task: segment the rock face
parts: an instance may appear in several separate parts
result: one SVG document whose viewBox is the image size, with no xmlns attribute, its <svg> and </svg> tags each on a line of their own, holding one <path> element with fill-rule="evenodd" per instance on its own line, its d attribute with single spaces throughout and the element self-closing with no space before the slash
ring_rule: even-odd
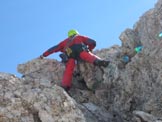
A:
<svg viewBox="0 0 162 122">
<path fill-rule="evenodd" d="M 77 106 L 76 102 L 61 88 L 55 85 L 50 87 L 49 87 L 42 85 L 34 86 L 32 81 L 27 83 L 24 79 L 20 79 L 15 77 L 15 76 L 8 74 L 0 73 L 0 89 L 1 87 L 0 94 L 0 122 L 67 122 L 85 122 L 85 118 L 84 118 L 83 114 Z"/>
<path fill-rule="evenodd" d="M 65 66 L 57 60 L 47 59 L 34 59 L 23 64 L 18 64 L 18 71 L 22 74 L 22 78 L 18 78 L 12 74 L 0 73 L 0 122 L 162 122 L 162 47 L 162 0 L 159 0 L 154 8 L 145 13 L 135 25 L 133 29 L 126 29 L 119 37 L 122 42 L 122 46 L 115 45 L 108 49 L 96 50 L 94 53 L 100 57 L 112 61 L 107 68 L 97 67 L 85 62 L 79 62 L 74 73 L 72 90 L 71 88 L 69 95 L 60 87 L 60 84 Z M 137 53 L 134 48 L 139 46 L 143 47 L 141 51 Z M 123 60 L 123 56 L 127 56 L 129 60 L 127 61 Z"/>
</svg>

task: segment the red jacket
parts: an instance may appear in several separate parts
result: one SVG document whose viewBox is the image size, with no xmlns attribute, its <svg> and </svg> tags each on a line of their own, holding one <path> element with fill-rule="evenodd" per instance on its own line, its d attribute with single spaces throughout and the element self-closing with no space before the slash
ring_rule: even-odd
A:
<svg viewBox="0 0 162 122">
<path fill-rule="evenodd" d="M 85 36 L 77 35 L 76 35 L 72 41 L 68 44 L 68 47 L 72 47 L 71 46 L 75 47 L 76 46 L 77 48 L 77 45 L 83 45 L 83 44 L 87 46 L 88 46 L 88 48 L 90 51 L 95 48 L 96 44 L 96 41 Z M 59 44 L 52 47 L 43 53 L 44 58 L 45 57 L 51 54 L 59 51 L 64 52 L 65 52 L 65 47 L 67 47 L 67 44 L 69 40 L 71 37 L 70 37 L 68 38 L 67 38 L 59 43 Z"/>
</svg>

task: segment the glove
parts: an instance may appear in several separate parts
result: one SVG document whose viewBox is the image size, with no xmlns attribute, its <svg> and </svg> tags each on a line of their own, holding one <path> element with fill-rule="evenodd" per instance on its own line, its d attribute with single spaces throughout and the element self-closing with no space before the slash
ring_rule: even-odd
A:
<svg viewBox="0 0 162 122">
<path fill-rule="evenodd" d="M 39 58 L 42 59 L 45 57 L 42 55 L 40 55 Z"/>
</svg>

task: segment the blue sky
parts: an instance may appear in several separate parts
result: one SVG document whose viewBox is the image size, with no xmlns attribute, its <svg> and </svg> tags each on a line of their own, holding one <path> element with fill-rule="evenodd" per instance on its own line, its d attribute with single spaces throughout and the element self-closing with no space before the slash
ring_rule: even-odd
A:
<svg viewBox="0 0 162 122">
<path fill-rule="evenodd" d="M 0 0 L 0 43 L 1 41 L 0 54 L 1 57 L 0 62 L 0 72 L 5 72 L 14 74 L 19 75 L 17 72 L 17 65 L 26 62 L 35 58 L 42 54 L 44 51 L 56 44 L 67 37 L 67 31 L 70 29 L 77 29 L 80 34 L 88 36 L 96 40 L 97 41 L 97 45 L 96 49 L 108 48 L 116 44 L 120 45 L 121 43 L 119 39 L 120 34 L 127 28 L 133 28 L 133 25 L 138 21 L 140 16 L 149 9 L 153 8 L 157 0 L 80 0 L 76 1 L 72 0 Z M 48 57 L 58 59 L 58 53 Z"/>
</svg>

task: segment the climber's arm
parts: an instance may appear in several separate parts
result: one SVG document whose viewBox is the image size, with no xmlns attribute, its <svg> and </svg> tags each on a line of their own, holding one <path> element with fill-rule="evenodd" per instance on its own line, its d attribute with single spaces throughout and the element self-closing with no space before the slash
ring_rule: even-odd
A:
<svg viewBox="0 0 162 122">
<path fill-rule="evenodd" d="M 63 41 L 57 45 L 54 46 L 50 48 L 46 51 L 40 56 L 41 59 L 48 56 L 53 53 L 60 51 L 63 49 L 64 41 Z"/>
<path fill-rule="evenodd" d="M 47 57 L 47 56 L 60 50 L 60 46 L 58 45 L 56 45 L 50 48 L 42 54 L 43 57 Z"/>
</svg>

